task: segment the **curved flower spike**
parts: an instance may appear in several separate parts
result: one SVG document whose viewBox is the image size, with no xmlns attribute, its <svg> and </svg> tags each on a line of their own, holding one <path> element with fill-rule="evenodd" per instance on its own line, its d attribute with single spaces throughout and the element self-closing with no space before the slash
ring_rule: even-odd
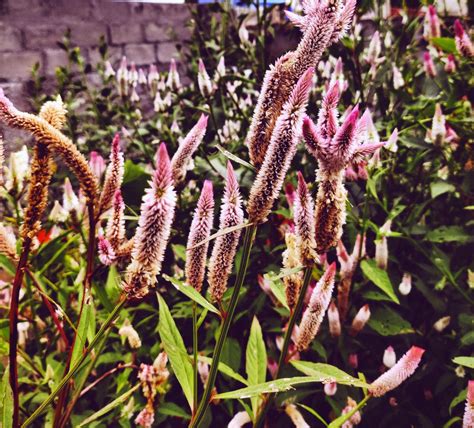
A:
<svg viewBox="0 0 474 428">
<path fill-rule="evenodd" d="M 208 116 L 202 114 L 195 126 L 191 129 L 179 146 L 171 161 L 171 165 L 173 178 L 175 185 L 182 181 L 185 177 L 188 166 L 193 154 L 203 139 L 206 131 L 208 120 Z"/>
<path fill-rule="evenodd" d="M 316 251 L 314 213 L 314 202 L 309 192 L 305 181 L 301 172 L 298 172 L 298 184 L 294 207 L 295 233 L 298 240 L 299 257 L 304 266 L 311 266 L 315 263 L 317 256 Z"/>
<path fill-rule="evenodd" d="M 122 182 L 124 171 L 124 159 L 123 154 L 120 149 L 120 137 L 118 133 L 113 138 L 109 162 L 106 170 L 104 183 L 100 198 L 99 207 L 99 212 L 102 213 L 110 208 L 116 191 L 120 188 Z"/>
<path fill-rule="evenodd" d="M 213 220 L 214 208 L 213 187 L 211 181 L 205 180 L 202 191 L 195 210 L 188 238 L 185 269 L 186 279 L 187 284 L 191 286 L 199 292 L 201 291 L 203 282 L 204 281 L 206 261 L 209 243 L 208 241 L 196 247 L 193 246 L 205 240 L 210 236 Z"/>
<path fill-rule="evenodd" d="M 284 107 L 281 115 L 278 119 L 262 166 L 251 189 L 248 205 L 249 220 L 253 223 L 261 223 L 266 219 L 282 187 L 285 176 L 296 151 L 296 147 L 300 139 L 303 117 L 306 108 L 311 87 L 314 68 L 309 68 L 301 77 Z"/>
<path fill-rule="evenodd" d="M 318 332 L 326 311 L 329 305 L 334 285 L 334 281 L 336 270 L 336 264 L 332 263 L 327 269 L 321 278 L 318 282 L 311 295 L 310 301 L 304 313 L 299 329 L 296 340 L 296 346 L 299 351 L 306 350 Z"/>
<path fill-rule="evenodd" d="M 241 230 L 232 232 L 216 237 L 210 259 L 208 274 L 209 291 L 213 301 L 220 302 L 224 293 L 227 288 L 227 282 L 232 270 L 233 263 L 237 249 Z M 244 218 L 241 206 L 242 203 L 237 180 L 230 161 L 227 162 L 227 172 L 226 185 L 221 207 L 219 230 L 221 230 L 241 224 Z"/>
<path fill-rule="evenodd" d="M 369 385 L 369 393 L 375 397 L 379 397 L 396 388 L 414 373 L 420 363 L 423 354 L 425 350 L 414 345 L 405 355 L 401 357 L 399 361 L 391 368 Z"/>
<path fill-rule="evenodd" d="M 156 276 L 160 272 L 165 250 L 170 236 L 176 201 L 176 194 L 172 184 L 171 163 L 164 143 L 161 143 L 158 153 L 157 168 L 152 177 L 149 188 L 145 192 L 141 206 L 140 217 L 134 239 L 131 262 L 127 268 L 123 289 L 129 299 L 144 297 L 156 283 Z"/>
<path fill-rule="evenodd" d="M 474 379 L 468 382 L 466 402 L 465 406 L 465 410 L 463 418 L 463 428 L 469 428 L 474 426 Z"/>
</svg>

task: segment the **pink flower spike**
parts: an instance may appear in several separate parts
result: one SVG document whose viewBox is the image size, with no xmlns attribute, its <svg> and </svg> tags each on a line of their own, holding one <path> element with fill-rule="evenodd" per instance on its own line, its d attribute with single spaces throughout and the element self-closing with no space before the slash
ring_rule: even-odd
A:
<svg viewBox="0 0 474 428">
<path fill-rule="evenodd" d="M 456 19 L 454 24 L 455 36 L 455 41 L 458 52 L 463 56 L 468 58 L 474 56 L 474 47 L 469 36 L 466 32 L 459 19 Z"/>
<path fill-rule="evenodd" d="M 106 236 L 112 247 L 116 252 L 122 243 L 125 239 L 125 224 L 124 215 L 125 205 L 119 188 L 115 193 L 112 205 L 112 213 L 107 223 Z"/>
<path fill-rule="evenodd" d="M 120 149 L 120 137 L 118 133 L 113 138 L 109 161 L 109 165 L 107 166 L 103 188 L 100 197 L 100 211 L 101 213 L 110 208 L 116 190 L 120 188 L 122 182 L 124 171 L 124 156 Z"/>
<path fill-rule="evenodd" d="M 469 428 L 474 427 L 474 380 L 469 380 L 467 390 L 467 395 L 464 414 L 463 419 L 463 428 Z"/>
<path fill-rule="evenodd" d="M 401 357 L 399 361 L 391 368 L 370 384 L 369 391 L 374 397 L 379 397 L 396 388 L 414 373 L 420 363 L 423 354 L 425 350 L 414 345 L 405 355 Z"/>
<path fill-rule="evenodd" d="M 174 182 L 177 184 L 184 180 L 187 170 L 193 155 L 196 150 L 201 143 L 205 135 L 209 116 L 202 114 L 194 127 L 189 132 L 179 145 L 179 146 L 171 161 L 171 167 L 172 169 Z"/>
<path fill-rule="evenodd" d="M 337 128 L 337 118 L 338 114 L 337 110 L 337 106 L 340 97 L 338 80 L 332 82 L 325 94 L 322 101 L 322 105 L 318 115 L 317 129 L 320 136 L 324 139 L 330 139 L 335 135 Z"/>
<path fill-rule="evenodd" d="M 309 116 L 305 116 L 303 120 L 302 132 L 306 145 L 307 150 L 309 151 L 311 155 L 317 159 L 323 155 L 323 148 L 325 144 L 325 140 L 319 133 L 316 126 L 312 120 Z"/>
<path fill-rule="evenodd" d="M 351 336 L 356 336 L 364 327 L 369 320 L 371 314 L 370 309 L 368 304 L 366 304 L 360 309 L 354 318 L 351 326 L 350 333 Z"/>
<path fill-rule="evenodd" d="M 423 55 L 423 64 L 425 72 L 429 77 L 434 78 L 437 74 L 436 68 L 430 53 L 428 52 L 430 51 L 425 51 Z"/>
<path fill-rule="evenodd" d="M 446 73 L 451 74 L 455 73 L 456 71 L 456 64 L 455 59 L 453 54 L 449 54 L 447 57 L 446 62 L 444 69 Z"/>
<path fill-rule="evenodd" d="M 90 157 L 89 164 L 95 176 L 100 180 L 106 168 L 104 159 L 103 158 L 99 153 L 95 151 L 91 151 L 90 153 Z"/>
<path fill-rule="evenodd" d="M 356 128 L 359 112 L 359 108 L 357 104 L 348 115 L 336 133 L 330 144 L 329 149 L 333 157 L 328 161 L 334 165 L 334 168 L 345 165 L 349 160 L 353 153 L 356 147 Z"/>
<path fill-rule="evenodd" d="M 98 239 L 98 246 L 99 258 L 102 263 L 107 266 L 112 265 L 115 260 L 116 256 L 114 251 L 109 241 L 99 232 Z"/>
<path fill-rule="evenodd" d="M 204 244 L 194 247 L 197 244 L 205 240 L 210 236 L 213 221 L 214 207 L 213 188 L 211 180 L 205 180 L 202 191 L 193 217 L 187 243 L 187 249 L 185 269 L 187 284 L 191 286 L 200 293 L 204 279 L 207 254 L 209 245 L 209 242 L 205 242 Z"/>
<path fill-rule="evenodd" d="M 290 209 L 293 208 L 296 196 L 295 188 L 294 187 L 291 182 L 288 182 L 285 186 L 285 194 L 288 205 Z"/>
</svg>

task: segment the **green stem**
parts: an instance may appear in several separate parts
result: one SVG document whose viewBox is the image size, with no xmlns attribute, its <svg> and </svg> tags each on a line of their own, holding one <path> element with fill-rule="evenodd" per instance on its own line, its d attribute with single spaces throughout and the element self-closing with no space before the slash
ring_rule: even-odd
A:
<svg viewBox="0 0 474 428">
<path fill-rule="evenodd" d="M 197 428 L 202 420 L 210 402 L 211 394 L 214 387 L 217 375 L 219 362 L 224 345 L 233 319 L 241 288 L 243 284 L 248 266 L 249 258 L 255 235 L 257 227 L 255 224 L 247 228 L 244 236 L 243 251 L 242 257 L 230 302 L 227 312 L 223 318 L 219 336 L 214 351 L 208 380 L 198 408 L 189 426 L 191 428 Z"/>
<path fill-rule="evenodd" d="M 302 310 L 305 296 L 312 277 L 312 273 L 313 269 L 311 265 L 305 268 L 304 273 L 303 284 L 300 291 L 296 305 L 290 316 L 290 317 L 287 329 L 285 333 L 283 346 L 280 355 L 275 379 L 279 378 L 282 368 L 285 366 L 289 347 L 291 342 L 291 336 L 297 320 Z M 256 419 L 253 427 L 258 427 L 262 426 L 266 415 L 274 399 L 274 394 L 270 394 L 264 402 L 263 402 L 261 410 Z"/>
<path fill-rule="evenodd" d="M 78 371 L 81 367 L 82 364 L 90 353 L 96 346 L 106 331 L 116 319 L 127 300 L 123 297 L 122 297 L 92 340 L 90 344 L 59 383 L 54 390 L 48 397 L 34 412 L 23 424 L 21 428 L 24 428 L 31 424 L 37 418 L 62 390 L 67 385 L 69 381 Z"/>
<path fill-rule="evenodd" d="M 197 316 L 197 306 L 196 302 L 193 302 L 193 414 L 197 410 L 198 404 L 198 337 Z"/>
</svg>

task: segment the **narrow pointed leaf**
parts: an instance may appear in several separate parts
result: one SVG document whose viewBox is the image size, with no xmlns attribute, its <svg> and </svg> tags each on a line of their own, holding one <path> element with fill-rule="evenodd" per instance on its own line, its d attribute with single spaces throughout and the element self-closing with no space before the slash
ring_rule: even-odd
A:
<svg viewBox="0 0 474 428">
<path fill-rule="evenodd" d="M 400 304 L 399 300 L 394 291 L 393 286 L 388 275 L 386 271 L 377 267 L 374 260 L 363 260 L 361 263 L 361 268 L 366 278 L 368 279 L 389 296 L 395 303 Z"/>
<path fill-rule="evenodd" d="M 241 376 L 241 375 L 237 373 L 230 367 L 222 362 L 219 362 L 218 370 L 222 373 L 233 379 L 238 381 L 245 385 L 248 385 L 248 381 Z M 212 358 L 200 355 L 199 354 L 198 359 L 199 360 L 207 363 L 212 366 Z"/>
</svg>

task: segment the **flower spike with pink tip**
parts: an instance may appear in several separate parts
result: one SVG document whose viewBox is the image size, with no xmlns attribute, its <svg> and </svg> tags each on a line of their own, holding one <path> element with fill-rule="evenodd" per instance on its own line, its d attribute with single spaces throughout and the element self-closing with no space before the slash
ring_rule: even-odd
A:
<svg viewBox="0 0 474 428">
<path fill-rule="evenodd" d="M 425 350 L 419 347 L 413 346 L 409 350 L 405 355 L 401 357 L 395 365 L 370 384 L 369 389 L 369 393 L 375 397 L 379 397 L 396 388 L 414 373 L 420 363 L 423 354 Z"/>
<path fill-rule="evenodd" d="M 159 147 L 156 169 L 150 182 L 150 186 L 145 192 L 141 206 L 140 217 L 134 239 L 131 262 L 127 267 L 123 289 L 128 299 L 138 299 L 144 297 L 156 283 L 156 277 L 160 272 L 165 250 L 170 236 L 176 202 L 176 195 L 173 185 L 171 165 L 166 146 L 163 142 Z"/>
<path fill-rule="evenodd" d="M 237 230 L 217 237 L 215 240 L 211 255 L 208 273 L 209 291 L 213 301 L 220 303 L 223 295 L 227 288 L 228 279 L 232 271 L 233 263 L 237 249 L 241 230 Z M 221 207 L 219 229 L 221 230 L 242 224 L 244 217 L 242 207 L 242 203 L 238 183 L 230 161 L 227 162 L 227 176 L 225 189 Z"/>
<path fill-rule="evenodd" d="M 282 187 L 285 176 L 296 151 L 296 147 L 301 136 L 301 127 L 308 100 L 309 94 L 312 84 L 312 79 L 314 72 L 314 68 L 309 68 L 300 78 L 276 123 L 269 146 L 262 165 L 251 189 L 247 210 L 250 222 L 259 223 L 264 222 L 272 208 L 274 201 L 278 196 Z"/>
<path fill-rule="evenodd" d="M 124 171 L 124 156 L 120 149 L 120 137 L 118 133 L 113 138 L 109 162 L 106 170 L 104 183 L 100 197 L 100 203 L 99 201 L 100 208 L 99 212 L 103 213 L 105 211 L 110 208 L 116 191 L 120 188 L 122 182 Z"/>
<path fill-rule="evenodd" d="M 188 166 L 192 158 L 192 156 L 202 141 L 206 132 L 208 120 L 208 116 L 202 114 L 195 126 L 191 129 L 179 146 L 171 161 L 171 164 L 173 179 L 176 184 L 180 183 L 185 177 Z"/>
<path fill-rule="evenodd" d="M 460 19 L 456 19 L 454 24 L 456 48 L 461 55 L 467 58 L 474 57 L 474 47 L 472 43 L 468 33 L 467 33 L 459 20 Z"/>
<path fill-rule="evenodd" d="M 209 238 L 213 221 L 214 208 L 213 187 L 211 181 L 205 180 L 202 191 L 193 217 L 187 243 L 187 248 L 185 270 L 187 284 L 191 286 L 199 292 L 201 291 L 203 282 L 204 281 L 206 261 L 209 243 L 209 241 L 197 246 L 195 245 Z"/>
<path fill-rule="evenodd" d="M 474 381 L 472 380 L 468 382 L 466 402 L 465 406 L 465 410 L 463 418 L 463 428 L 469 428 L 474 427 Z"/>
<path fill-rule="evenodd" d="M 110 217 L 107 223 L 106 234 L 107 239 L 110 243 L 113 249 L 117 252 L 125 239 L 125 224 L 124 215 L 125 205 L 121 193 L 120 189 L 117 189 L 114 196 L 112 206 L 112 212 Z"/>
</svg>

